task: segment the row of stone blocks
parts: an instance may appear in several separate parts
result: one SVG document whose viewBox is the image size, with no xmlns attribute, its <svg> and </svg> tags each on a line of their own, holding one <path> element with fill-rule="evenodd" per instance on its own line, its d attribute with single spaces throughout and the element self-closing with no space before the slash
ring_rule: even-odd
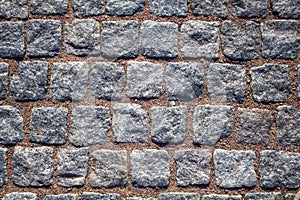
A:
<svg viewBox="0 0 300 200">
<path fill-rule="evenodd" d="M 15 59 L 24 57 L 26 47 L 26 52 L 29 57 L 52 57 L 62 54 L 62 44 L 64 41 L 64 48 L 68 54 L 79 56 L 100 56 L 107 59 L 134 58 L 140 54 L 146 57 L 151 58 L 167 59 L 177 57 L 180 51 L 183 59 L 196 59 L 217 60 L 220 56 L 220 45 L 224 55 L 232 60 L 245 61 L 258 59 L 262 51 L 262 58 L 283 59 L 294 59 L 298 58 L 300 46 L 300 38 L 298 35 L 298 29 L 299 23 L 295 20 L 269 20 L 259 24 L 253 21 L 248 21 L 244 25 L 240 25 L 232 21 L 224 21 L 223 23 L 211 21 L 210 22 L 197 20 L 183 22 L 180 28 L 178 24 L 170 22 L 143 21 L 140 28 L 138 21 L 131 20 L 127 21 L 103 21 L 101 29 L 99 22 L 93 19 L 80 19 L 72 21 L 72 23 L 63 23 L 63 32 L 62 29 L 62 22 L 58 20 L 38 20 L 29 20 L 25 31 L 23 22 L 0 22 L 0 57 L 5 58 L 13 58 Z M 27 42 L 25 46 L 25 32 L 28 32 Z"/>
</svg>

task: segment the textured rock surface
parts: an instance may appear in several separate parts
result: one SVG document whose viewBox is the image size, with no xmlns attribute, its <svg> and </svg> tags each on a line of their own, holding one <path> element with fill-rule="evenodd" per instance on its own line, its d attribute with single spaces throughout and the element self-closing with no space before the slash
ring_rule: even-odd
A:
<svg viewBox="0 0 300 200">
<path fill-rule="evenodd" d="M 232 15 L 235 16 L 242 18 L 251 18 L 255 17 L 260 18 L 265 18 L 268 14 L 268 0 L 255 0 L 257 1 L 249 0 L 232 0 L 231 5 L 232 3 Z"/>
<path fill-rule="evenodd" d="M 120 195 L 118 194 L 103 194 L 91 192 L 83 192 L 82 195 L 82 200 L 121 200 Z"/>
<path fill-rule="evenodd" d="M 189 193 L 185 192 L 187 193 L 181 192 L 171 192 L 167 193 L 161 193 L 159 197 L 160 199 L 161 200 L 200 200 L 200 195 L 197 193 Z"/>
<path fill-rule="evenodd" d="M 231 196 L 229 195 L 223 195 L 212 194 L 208 195 L 204 195 L 202 198 L 202 200 L 242 200 L 242 196 L 240 195 Z"/>
<path fill-rule="evenodd" d="M 9 76 L 8 78 L 9 72 L 9 64 L 4 62 L 0 62 L 0 100 L 4 99 L 8 97 L 8 85 L 9 79 L 8 81 Z"/>
<path fill-rule="evenodd" d="M 294 200 L 296 196 L 295 194 L 286 194 L 285 196 L 285 200 Z"/>
<path fill-rule="evenodd" d="M 128 197 L 127 200 L 158 200 L 155 198 L 151 198 L 150 196 L 150 198 L 136 197 Z"/>
<path fill-rule="evenodd" d="M 300 19 L 300 11 L 299 7 L 300 5 L 300 1 L 298 0 L 283 0 L 285 1 L 279 0 L 271 0 L 271 6 L 273 14 L 274 14 L 280 17 L 281 18 L 291 18 Z"/>
<path fill-rule="evenodd" d="M 0 187 L 2 187 L 2 186 L 7 184 L 8 183 L 8 179 L 7 164 L 7 160 L 8 150 L 5 148 L 0 148 Z"/>
<path fill-rule="evenodd" d="M 52 15 L 59 14 L 61 15 L 66 13 L 67 12 L 68 4 L 68 0 L 31 0 L 30 3 L 30 10 L 31 14 L 42 15 Z"/>
<path fill-rule="evenodd" d="M 75 18 L 76 17 L 84 17 L 95 16 L 99 15 L 104 14 L 105 10 L 104 4 L 104 0 L 72 0 L 72 6 Z"/>
<path fill-rule="evenodd" d="M 157 16 L 167 17 L 174 16 L 182 17 L 186 17 L 188 13 L 187 0 L 151 0 L 150 3 L 150 12 Z"/>
<path fill-rule="evenodd" d="M 283 198 L 281 193 L 270 193 L 262 192 L 260 193 L 249 193 L 245 194 L 244 200 L 255 200 L 259 199 L 268 200 L 282 200 Z"/>
<path fill-rule="evenodd" d="M 4 19 L 15 18 L 26 19 L 28 16 L 28 5 L 27 7 L 28 0 L 3 0 L 1 1 L 0 14 L 0 18 L 6 18 Z"/>
<path fill-rule="evenodd" d="M 42 199 L 45 200 L 78 200 L 79 198 L 80 197 L 76 194 L 62 194 L 58 195 L 47 195 Z"/>
<path fill-rule="evenodd" d="M 138 12 L 140 12 L 144 10 L 145 0 L 107 0 L 106 12 L 108 15 L 125 16 L 129 16 L 133 15 Z"/>
<path fill-rule="evenodd" d="M 191 2 L 190 6 L 192 11 L 194 15 L 199 16 L 217 16 L 221 18 L 226 18 L 228 15 L 228 8 L 227 10 L 228 4 L 228 0 L 217 0 L 219 1 L 211 0 L 200 1 L 198 0 L 191 0 Z"/>
<path fill-rule="evenodd" d="M 36 200 L 38 199 L 36 195 L 36 194 L 29 192 L 14 192 L 6 194 L 3 198 L 3 200 L 20 200 L 18 199 L 27 200 Z"/>
</svg>

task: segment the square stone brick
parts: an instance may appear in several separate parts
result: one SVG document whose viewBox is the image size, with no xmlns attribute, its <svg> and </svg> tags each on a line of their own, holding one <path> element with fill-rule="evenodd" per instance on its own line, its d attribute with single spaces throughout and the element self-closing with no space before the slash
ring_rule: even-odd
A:
<svg viewBox="0 0 300 200">
<path fill-rule="evenodd" d="M 69 62 L 65 63 L 59 62 L 57 63 L 53 63 L 53 66 L 50 87 L 50 94 L 51 98 L 62 101 L 80 101 L 84 99 L 87 93 L 88 83 L 88 75 L 89 71 L 88 66 L 86 62 Z"/>
<path fill-rule="evenodd" d="M 153 197 L 148 198 L 138 197 L 128 197 L 127 200 L 158 200 L 155 198 L 151 198 Z"/>
<path fill-rule="evenodd" d="M 0 18 L 4 18 L 6 19 L 13 18 L 17 18 L 24 19 L 28 18 L 28 8 L 27 3 L 28 5 L 28 0 L 3 0 L 1 1 L 0 14 Z"/>
<path fill-rule="evenodd" d="M 142 12 L 144 9 L 145 4 L 145 0 L 106 0 L 107 4 L 106 8 L 106 12 L 108 15 L 123 16 L 131 16 L 138 12 Z"/>
<path fill-rule="evenodd" d="M 129 98 L 144 99 L 148 99 L 159 98 L 162 94 L 162 88 L 164 72 L 163 66 L 161 64 L 157 64 L 146 62 L 134 62 L 134 61 L 128 63 L 127 78 L 127 95 Z"/>
<path fill-rule="evenodd" d="M 119 151 L 109 150 L 96 150 L 91 155 L 91 163 L 92 163 L 89 176 L 90 186 L 94 188 L 105 188 L 122 187 L 126 186 L 127 182 L 127 152 L 124 150 Z"/>
<path fill-rule="evenodd" d="M 133 58 L 137 57 L 138 53 L 138 39 L 139 33 L 138 22 L 132 20 L 130 21 L 107 21 L 103 22 L 102 26 L 101 39 L 101 53 L 103 57 L 111 59 L 129 58 Z"/>
<path fill-rule="evenodd" d="M 227 150 L 218 149 L 214 151 L 214 162 L 216 182 L 216 186 L 223 188 L 232 188 L 251 187 L 255 187 L 257 181 L 256 174 L 254 170 L 254 161 L 256 157 L 254 151 L 243 151 L 231 150 L 229 151 Z"/>
<path fill-rule="evenodd" d="M 52 57 L 61 54 L 62 38 L 61 25 L 61 21 L 55 20 L 30 20 L 28 23 L 28 27 L 27 52 L 28 56 L 33 57 Z"/>
<path fill-rule="evenodd" d="M 140 42 L 140 50 L 141 54 L 147 57 L 152 58 L 173 58 L 177 57 L 178 53 L 178 25 L 174 23 L 168 22 L 158 22 L 146 20 L 143 23 L 141 27 Z"/>
<path fill-rule="evenodd" d="M 168 98 L 168 100 L 185 101 L 190 101 L 197 98 L 202 94 L 204 87 L 204 69 L 201 63 L 174 63 L 172 62 L 167 65 L 166 72 L 166 87 Z"/>
<path fill-rule="evenodd" d="M 17 146 L 14 151 L 13 158 L 13 169 L 12 180 L 15 185 L 23 187 L 44 187 L 52 185 L 53 171 L 53 148 L 49 147 L 44 147 L 30 148 Z"/>
<path fill-rule="evenodd" d="M 210 182 L 210 177 L 211 173 L 210 164 L 212 157 L 212 152 L 209 150 L 204 149 L 206 150 L 180 150 L 175 152 L 174 160 L 175 160 L 177 171 L 176 175 L 177 185 L 178 186 L 186 187 L 187 186 L 208 185 Z"/>
<path fill-rule="evenodd" d="M 75 17 L 85 17 L 96 16 L 104 14 L 105 10 L 104 4 L 104 0 L 72 0 L 72 3 L 73 13 Z"/>
<path fill-rule="evenodd" d="M 232 0 L 231 7 L 232 5 L 232 15 L 235 16 L 242 18 L 255 18 L 253 17 L 260 18 L 265 18 L 268 14 L 268 0 L 254 0 L 256 1 L 250 0 Z"/>
<path fill-rule="evenodd" d="M 178 192 L 170 192 L 168 193 L 161 193 L 159 197 L 160 199 L 161 200 L 200 200 L 200 195 L 197 193 Z"/>
<path fill-rule="evenodd" d="M 44 144 L 55 145 L 60 145 L 66 143 L 67 139 L 67 121 L 68 109 L 62 107 L 58 108 L 52 107 L 42 107 L 38 108 L 33 108 L 30 119 L 30 129 L 31 133 L 29 138 L 30 142 L 35 142 Z"/>
<path fill-rule="evenodd" d="M 229 0 L 204 0 L 206 1 L 198 0 L 191 0 L 191 9 L 194 15 L 199 16 L 217 16 L 221 18 L 227 18 L 228 14 L 228 8 L 227 10 Z"/>
<path fill-rule="evenodd" d="M 95 98 L 100 99 L 104 99 L 110 101 L 117 101 L 122 99 L 125 81 L 125 72 L 123 66 L 120 65 L 116 63 L 110 62 L 96 62 L 92 64 L 90 75 L 91 93 Z"/>
<path fill-rule="evenodd" d="M 188 59 L 217 59 L 219 56 L 219 46 L 220 40 L 218 35 L 219 27 L 219 23 L 217 22 L 192 21 L 188 21 L 183 23 L 181 27 L 181 46 L 180 46 L 183 58 Z"/>
<path fill-rule="evenodd" d="M 25 52 L 24 41 L 24 26 L 23 22 L 0 22 L 0 57 L 3 58 L 14 58 L 14 59 L 23 57 Z"/>
<path fill-rule="evenodd" d="M 24 124 L 22 116 L 20 114 L 19 110 L 11 106 L 0 106 L 0 144 L 8 145 L 12 145 L 17 143 L 23 140 L 24 134 Z"/>
<path fill-rule="evenodd" d="M 82 195 L 82 200 L 121 200 L 121 198 L 119 194 L 113 194 L 115 193 L 107 194 L 103 194 L 91 192 L 83 192 Z"/>
<path fill-rule="evenodd" d="M 4 62 L 0 62 L 0 100 L 4 99 L 8 97 L 8 83 L 9 79 L 8 81 L 9 71 L 9 64 Z"/>
<path fill-rule="evenodd" d="M 113 138 L 114 142 L 147 142 L 149 131 L 148 113 L 141 107 L 143 106 L 136 104 L 121 103 L 114 105 L 113 110 L 112 128 L 114 134 Z"/>
<path fill-rule="evenodd" d="M 101 106 L 79 106 L 72 109 L 71 123 L 70 134 L 69 138 L 71 143 L 76 146 L 89 146 L 99 144 L 103 144 L 107 142 L 107 135 L 110 128 L 110 114 L 109 109 Z"/>
<path fill-rule="evenodd" d="M 263 66 L 255 67 L 250 69 L 252 95 L 255 101 L 262 103 L 269 103 L 284 102 L 286 101 L 291 89 L 291 83 L 289 75 L 290 75 L 289 67 L 287 65 L 269 64 L 264 64 Z"/>
<path fill-rule="evenodd" d="M 177 106 L 175 107 L 169 107 L 171 108 L 163 107 L 152 107 L 151 110 L 151 137 L 153 142 L 156 143 L 163 145 L 174 144 L 178 144 L 183 143 L 186 137 L 186 133 L 187 129 L 186 127 L 187 119 L 187 112 L 188 110 L 186 106 Z"/>
<path fill-rule="evenodd" d="M 220 139 L 232 136 L 233 132 L 233 125 L 234 109 L 232 106 L 210 105 L 204 105 L 202 106 L 197 106 L 195 110 L 194 115 L 193 127 L 194 131 L 193 142 L 196 144 L 201 145 L 214 146 Z"/>
<path fill-rule="evenodd" d="M 188 13 L 187 0 L 170 0 L 172 1 L 166 0 L 151 0 L 150 3 L 150 12 L 157 16 L 167 17 L 174 16 L 182 17 L 186 17 Z"/>
<path fill-rule="evenodd" d="M 62 15 L 66 13 L 68 8 L 68 0 L 31 0 L 30 3 L 30 10 L 31 14 L 38 15 L 58 15 L 56 14 Z"/>
<path fill-rule="evenodd" d="M 163 150 L 146 149 L 142 151 L 140 150 L 133 150 L 130 156 L 131 168 L 132 181 L 132 185 L 136 187 L 149 187 L 160 188 L 167 187 L 169 184 L 170 173 L 169 169 L 170 161 L 167 151 Z"/>
<path fill-rule="evenodd" d="M 231 196 L 229 195 L 220 195 L 214 194 L 210 194 L 208 195 L 204 195 L 202 199 L 203 200 L 242 200 L 242 196 L 240 195 Z"/>
<path fill-rule="evenodd" d="M 0 148 L 0 189 L 4 184 L 5 186 L 8 182 L 7 164 L 7 162 L 8 150 L 5 148 Z"/>
<path fill-rule="evenodd" d="M 6 194 L 3 198 L 3 200 L 21 200 L 19 199 L 26 200 L 36 200 L 38 199 L 36 195 L 36 194 L 28 192 L 14 192 Z"/>
<path fill-rule="evenodd" d="M 79 200 L 79 196 L 76 194 L 60 194 L 58 195 L 47 195 L 42 199 L 45 200 Z"/>
<path fill-rule="evenodd" d="M 100 26 L 98 22 L 96 20 L 92 19 L 80 19 L 72 21 L 72 23 L 66 23 L 66 25 L 64 29 L 64 45 L 67 52 L 67 54 L 69 54 L 77 56 L 96 56 L 100 55 Z"/>
<path fill-rule="evenodd" d="M 283 198 L 283 197 L 281 193 L 273 192 L 271 193 L 249 193 L 245 194 L 244 199 L 245 200 L 259 200 L 257 199 L 266 200 L 282 200 Z"/>
<path fill-rule="evenodd" d="M 221 31 L 222 45 L 222 50 L 225 56 L 233 60 L 245 61 L 259 58 L 260 46 L 260 40 L 259 25 L 254 22 L 250 21 L 243 25 L 239 26 L 231 21 L 225 21 L 222 25 Z"/>
<path fill-rule="evenodd" d="M 271 6 L 273 14 L 278 16 L 281 18 L 291 18 L 300 19 L 300 11 L 299 7 L 300 5 L 300 1 L 298 0 L 284 0 L 286 1 L 278 0 L 271 0 Z"/>
<path fill-rule="evenodd" d="M 241 65 L 226 64 L 212 63 L 209 67 L 208 73 L 207 82 L 208 97 L 213 101 L 219 101 L 225 103 L 243 103 L 244 101 L 246 89 L 246 73 L 245 66 Z"/>
<path fill-rule="evenodd" d="M 281 59 L 295 59 L 298 57 L 300 48 L 300 38 L 298 35 L 298 30 L 299 23 L 295 20 L 270 20 L 262 23 L 261 27 L 262 37 L 262 55 L 264 58 Z"/>
</svg>

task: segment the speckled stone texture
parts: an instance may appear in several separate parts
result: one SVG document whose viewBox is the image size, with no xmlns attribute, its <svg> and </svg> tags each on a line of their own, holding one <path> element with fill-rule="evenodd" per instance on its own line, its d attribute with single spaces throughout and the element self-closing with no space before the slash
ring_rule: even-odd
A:
<svg viewBox="0 0 300 200">
<path fill-rule="evenodd" d="M 7 168 L 8 150 L 5 148 L 0 148 L 0 187 L 2 187 L 2 186 L 7 184 L 8 182 L 8 175 Z"/>
<path fill-rule="evenodd" d="M 160 194 L 159 198 L 161 199 L 159 200 L 200 200 L 200 195 L 197 193 L 178 192 L 171 192 L 167 193 L 164 193 Z"/>
<path fill-rule="evenodd" d="M 72 0 L 72 7 L 74 14 L 75 17 L 85 17 L 96 16 L 104 14 L 105 10 L 104 4 L 104 0 Z"/>
<path fill-rule="evenodd" d="M 31 14 L 40 15 L 62 15 L 66 13 L 67 12 L 68 4 L 68 0 L 31 0 L 30 3 L 30 10 Z"/>
<path fill-rule="evenodd" d="M 282 200 L 283 198 L 282 194 L 278 192 L 269 193 L 263 192 L 259 192 L 261 193 L 249 193 L 245 194 L 244 200 L 255 200 L 259 199 L 270 200 Z"/>
<path fill-rule="evenodd" d="M 3 198 L 3 200 L 20 200 L 18 199 L 27 200 L 36 200 L 38 199 L 36 195 L 36 194 L 29 192 L 14 192 L 6 194 Z"/>
<path fill-rule="evenodd" d="M 26 19 L 28 16 L 28 0 L 3 0 L 1 1 L 0 14 L 0 18 L 8 19 L 13 18 Z"/>
<path fill-rule="evenodd" d="M 104 194 L 92 192 L 83 192 L 82 195 L 82 200 L 121 200 L 121 198 L 119 194 L 112 193 L 108 194 Z"/>
<path fill-rule="evenodd" d="M 281 0 L 271 0 L 271 6 L 273 14 L 274 14 L 280 17 L 281 18 L 291 18 L 300 19 L 300 11 L 299 7 L 300 5 L 300 1 L 298 0 L 287 0 L 283 1 Z"/>
<path fill-rule="evenodd" d="M 5 62 L 0 62 L 0 100 L 4 99 L 8 97 L 8 85 L 9 79 L 8 81 L 9 76 L 8 78 L 9 72 L 9 64 Z"/>
<path fill-rule="evenodd" d="M 203 195 L 202 199 L 205 200 L 242 200 L 242 196 L 240 195 L 233 195 L 235 196 L 227 195 L 220 195 L 214 194 L 211 194 L 207 195 Z"/>
<path fill-rule="evenodd" d="M 232 4 L 231 2 L 232 8 L 232 15 L 235 16 L 242 18 L 251 18 L 255 17 L 260 18 L 265 18 L 268 14 L 268 0 L 254 0 L 256 1 L 250 0 L 232 0 Z"/>
<path fill-rule="evenodd" d="M 117 16 L 131 16 L 135 14 L 144 10 L 145 2 L 145 0 L 109 0 L 105 1 L 107 2 L 106 12 L 108 15 Z"/>
<path fill-rule="evenodd" d="M 42 199 L 45 200 L 78 200 L 79 198 L 80 197 L 76 194 L 62 194 L 58 195 L 47 195 Z"/>
<path fill-rule="evenodd" d="M 219 1 L 211 0 L 200 1 L 198 0 L 191 0 L 190 6 L 192 11 L 195 16 L 217 16 L 221 18 L 226 18 L 228 15 L 228 8 L 227 10 L 229 0 L 217 0 Z"/>
<path fill-rule="evenodd" d="M 157 16 L 167 17 L 174 16 L 182 17 L 186 17 L 188 13 L 187 0 L 151 0 L 150 3 L 150 12 Z"/>
</svg>

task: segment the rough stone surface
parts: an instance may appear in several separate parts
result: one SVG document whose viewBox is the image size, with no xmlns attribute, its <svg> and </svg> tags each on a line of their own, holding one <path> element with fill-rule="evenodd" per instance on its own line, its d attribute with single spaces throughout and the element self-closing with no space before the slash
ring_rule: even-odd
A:
<svg viewBox="0 0 300 200">
<path fill-rule="evenodd" d="M 281 59 L 295 59 L 298 57 L 300 48 L 300 38 L 297 33 L 297 28 L 299 25 L 298 21 L 294 20 L 270 20 L 262 23 L 261 27 L 262 37 L 262 55 L 264 58 Z"/>
<path fill-rule="evenodd" d="M 42 199 L 45 200 L 78 200 L 79 198 L 80 197 L 76 194 L 62 194 L 58 195 L 47 195 Z"/>
<path fill-rule="evenodd" d="M 229 151 L 227 150 L 218 149 L 214 151 L 214 162 L 216 182 L 216 186 L 223 188 L 235 188 L 248 187 L 252 187 L 256 185 L 256 174 L 254 170 L 254 161 L 256 157 L 254 151 L 243 151 L 231 150 Z"/>
<path fill-rule="evenodd" d="M 75 17 L 87 17 L 100 15 L 104 14 L 105 10 L 104 4 L 104 0 L 72 0 L 72 4 L 73 12 Z"/>
<path fill-rule="evenodd" d="M 33 108 L 30 119 L 30 131 L 31 131 L 29 139 L 31 142 L 35 142 L 44 144 L 59 145 L 66 143 L 67 139 L 67 119 L 68 109 L 62 107 L 58 108 L 50 107 L 41 107 L 39 108 Z"/>
<path fill-rule="evenodd" d="M 141 54 L 147 57 L 152 58 L 175 58 L 178 54 L 178 25 L 174 23 L 168 22 L 158 22 L 146 20 L 142 23 L 140 37 L 140 50 Z"/>
<path fill-rule="evenodd" d="M 138 12 L 140 12 L 144 10 L 145 2 L 145 0 L 107 0 L 106 12 L 108 15 L 125 16 L 129 16 L 133 15 Z"/>
<path fill-rule="evenodd" d="M 200 195 L 197 193 L 192 193 L 176 192 L 171 192 L 167 193 L 161 193 L 159 197 L 160 199 L 161 200 L 200 200 Z"/>
<path fill-rule="evenodd" d="M 69 54 L 77 56 L 95 56 L 100 55 L 100 26 L 98 22 L 96 20 L 92 19 L 78 19 L 73 21 L 71 22 L 73 23 L 66 23 L 64 30 L 65 35 L 64 38 L 64 45 L 67 52 Z"/>
<path fill-rule="evenodd" d="M 72 109 L 71 123 L 70 134 L 69 138 L 71 143 L 76 146 L 89 146 L 99 144 L 103 144 L 107 142 L 107 135 L 110 128 L 110 114 L 109 109 L 101 106 L 79 106 Z"/>
<path fill-rule="evenodd" d="M 113 139 L 115 143 L 116 142 L 146 142 L 148 138 L 149 129 L 148 118 L 147 120 L 148 114 L 141 106 L 137 104 L 119 103 L 120 104 L 116 104 L 113 108 L 113 112 L 112 127 L 114 135 Z"/>
<path fill-rule="evenodd" d="M 0 57 L 3 58 L 21 58 L 23 57 L 25 52 L 24 45 L 24 24 L 21 22 L 0 22 Z"/>
<path fill-rule="evenodd" d="M 0 189 L 4 184 L 5 186 L 8 182 L 7 164 L 7 160 L 8 150 L 6 148 L 0 148 Z"/>
<path fill-rule="evenodd" d="M 228 15 L 228 8 L 227 10 L 228 4 L 228 0 L 216 0 L 218 1 L 212 0 L 207 0 L 203 1 L 195 0 L 191 0 L 191 9 L 194 15 L 199 16 L 217 16 L 221 18 L 226 18 Z"/>
<path fill-rule="evenodd" d="M 174 107 L 169 107 L 171 108 L 163 107 L 152 107 L 151 110 L 151 138 L 154 143 L 162 144 L 163 145 L 174 144 L 178 144 L 183 143 L 186 137 L 186 132 L 187 112 L 188 110 L 186 106 L 178 106 Z"/>
<path fill-rule="evenodd" d="M 23 140 L 24 134 L 24 129 L 23 131 L 24 124 L 22 116 L 20 114 L 19 110 L 11 106 L 0 106 L 0 144 L 10 145 L 15 144 Z"/>
<path fill-rule="evenodd" d="M 128 58 L 135 58 L 138 54 L 138 31 L 139 33 L 138 26 L 138 22 L 131 20 L 129 21 L 106 21 L 102 23 L 101 42 L 101 53 L 103 57 L 111 59 Z"/>
<path fill-rule="evenodd" d="M 298 65 L 297 76 L 297 85 L 298 83 L 297 88 L 298 94 L 297 92 L 298 96 L 298 100 L 300 100 L 300 65 Z"/>
<path fill-rule="evenodd" d="M 229 195 L 220 195 L 214 194 L 210 194 L 208 195 L 204 195 L 202 198 L 202 200 L 242 200 L 242 196 L 240 195 L 231 196 Z"/>
<path fill-rule="evenodd" d="M 210 164 L 212 156 L 212 152 L 209 150 L 180 150 L 175 152 L 174 160 L 175 160 L 177 171 L 176 175 L 177 174 L 176 178 L 177 182 L 177 186 L 182 186 L 187 187 L 185 186 L 202 185 L 208 185 L 210 181 L 210 172 L 211 174 Z"/>
<path fill-rule="evenodd" d="M 268 14 L 268 0 L 254 0 L 256 1 L 250 0 L 232 0 L 231 4 L 232 8 L 232 15 L 235 16 L 242 18 L 251 18 L 255 17 L 260 18 L 265 18 Z"/>
<path fill-rule="evenodd" d="M 68 8 L 68 0 L 31 0 L 30 3 L 30 10 L 31 14 L 40 15 L 55 15 L 57 14 L 62 15 L 66 13 Z"/>
<path fill-rule="evenodd" d="M 59 186 L 67 187 L 80 186 L 84 185 L 88 169 L 88 149 L 86 148 L 82 148 L 78 149 L 74 148 L 66 148 L 68 149 L 63 149 L 58 152 L 57 175 L 56 181 Z"/>
<path fill-rule="evenodd" d="M 63 63 L 59 62 L 57 63 L 53 63 L 53 66 L 50 87 L 50 94 L 51 98 L 58 100 L 65 101 L 80 101 L 84 99 L 87 93 L 88 79 L 88 74 L 89 70 L 86 62 L 71 62 Z"/>
<path fill-rule="evenodd" d="M 167 17 L 174 16 L 182 17 L 186 17 L 188 13 L 187 0 L 151 0 L 150 3 L 150 12 L 157 16 Z"/>
<path fill-rule="evenodd" d="M 62 41 L 61 22 L 57 20 L 30 20 L 28 24 L 28 31 L 27 48 L 27 52 L 28 56 L 33 57 L 52 57 L 60 54 L 61 52 Z"/>
<path fill-rule="evenodd" d="M 300 11 L 299 7 L 300 5 L 300 1 L 298 0 L 283 0 L 285 1 L 279 0 L 271 0 L 271 6 L 273 14 L 274 14 L 280 17 L 281 18 L 291 18 L 300 19 Z"/>
<path fill-rule="evenodd" d="M 12 180 L 15 185 L 23 187 L 43 187 L 52 185 L 53 171 L 53 148 L 49 147 L 44 147 L 30 148 L 17 146 L 14 151 L 13 158 L 13 169 Z"/>
<path fill-rule="evenodd" d="M 271 64 L 264 64 L 263 66 L 255 67 L 251 68 L 250 72 L 251 80 L 251 85 L 252 95 L 255 101 L 263 103 L 268 103 L 285 102 L 290 92 L 291 84 L 289 75 L 290 73 L 289 69 L 287 65 Z"/>
<path fill-rule="evenodd" d="M 256 200 L 260 199 L 265 200 L 282 200 L 283 198 L 281 193 L 248 193 L 246 194 L 245 195 L 244 200 Z"/>
<path fill-rule="evenodd" d="M 0 100 L 4 99 L 8 97 L 8 85 L 9 79 L 8 81 L 9 69 L 9 64 L 4 62 L 0 62 Z"/>
<path fill-rule="evenodd" d="M 233 125 L 234 109 L 232 106 L 210 105 L 205 105 L 201 106 L 197 106 L 194 113 L 194 117 L 193 126 L 194 132 L 193 141 L 195 144 L 202 145 L 214 146 L 219 140 L 223 138 L 230 137 L 233 133 Z"/>
<path fill-rule="evenodd" d="M 36 200 L 38 199 L 36 195 L 36 194 L 28 192 L 14 192 L 6 194 L 3 198 L 3 200 L 21 200 L 19 199 L 26 200 Z"/>
<path fill-rule="evenodd" d="M 188 21 L 183 23 L 180 34 L 181 40 L 181 47 L 182 57 L 186 59 L 199 59 L 203 58 L 208 60 L 217 59 L 219 55 L 219 46 L 220 40 L 218 35 L 219 27 L 219 22 L 191 21 Z"/>
<path fill-rule="evenodd" d="M 163 66 L 160 64 L 155 64 L 147 62 L 130 62 L 128 63 L 127 82 L 127 96 L 131 98 L 144 99 L 148 99 L 159 98 L 162 94 L 162 87 L 164 72 Z"/>
<path fill-rule="evenodd" d="M 244 25 L 240 26 L 231 21 L 225 21 L 222 25 L 221 31 L 222 45 L 222 50 L 225 56 L 233 60 L 240 60 L 242 61 L 247 60 L 258 59 L 260 50 L 260 39 L 259 26 L 257 23 L 250 21 Z"/>
<path fill-rule="evenodd" d="M 296 189 L 300 187 L 300 174 L 299 170 L 300 166 L 300 154 L 298 153 L 280 151 L 270 150 L 266 150 L 261 152 L 260 157 L 260 183 L 261 187 L 266 188 L 274 188 L 279 187 L 288 188 L 292 188 Z"/>
<path fill-rule="evenodd" d="M 3 0 L 1 1 L 0 14 L 0 18 L 6 18 L 4 19 L 15 18 L 26 19 L 28 16 L 28 8 L 27 6 L 28 0 Z"/>
<path fill-rule="evenodd" d="M 95 62 L 92 66 L 90 73 L 91 90 L 91 94 L 96 98 L 98 99 L 102 99 L 110 101 L 114 101 L 121 100 L 122 98 L 124 88 L 125 80 L 125 73 L 124 68 L 120 65 L 116 63 L 108 62 Z"/>
<path fill-rule="evenodd" d="M 297 196 L 296 195 L 291 193 L 287 194 L 286 194 L 284 199 L 287 200 L 298 200 L 294 198 Z"/>
<path fill-rule="evenodd" d="M 127 152 L 124 150 L 119 151 L 107 150 L 96 150 L 91 155 L 91 160 L 92 164 L 91 166 L 89 178 L 90 182 L 90 186 L 94 188 L 106 188 L 119 187 L 126 186 L 127 182 Z"/>
<path fill-rule="evenodd" d="M 246 89 L 246 74 L 245 66 L 241 65 L 226 64 L 212 63 L 209 67 L 207 79 L 207 83 L 208 97 L 213 101 L 227 102 L 236 103 L 243 103 L 245 95 Z"/>
<path fill-rule="evenodd" d="M 237 135 L 236 139 L 237 143 L 260 145 L 266 146 L 268 145 L 271 138 L 269 133 L 273 122 L 271 113 L 269 110 L 257 109 L 248 109 L 238 108 L 236 114 L 236 123 Z"/>
<path fill-rule="evenodd" d="M 83 192 L 82 196 L 82 200 L 121 200 L 121 198 L 119 194 L 103 194 L 91 192 Z"/>
<path fill-rule="evenodd" d="M 169 184 L 170 173 L 169 169 L 170 159 L 166 150 L 162 150 L 146 149 L 142 151 L 140 150 L 133 150 L 130 156 L 131 166 L 132 185 L 138 187 L 149 187 L 160 188 L 167 187 Z"/>
<path fill-rule="evenodd" d="M 155 198 L 151 198 L 153 197 L 148 198 L 138 197 L 128 197 L 127 200 L 158 200 Z"/>
</svg>

